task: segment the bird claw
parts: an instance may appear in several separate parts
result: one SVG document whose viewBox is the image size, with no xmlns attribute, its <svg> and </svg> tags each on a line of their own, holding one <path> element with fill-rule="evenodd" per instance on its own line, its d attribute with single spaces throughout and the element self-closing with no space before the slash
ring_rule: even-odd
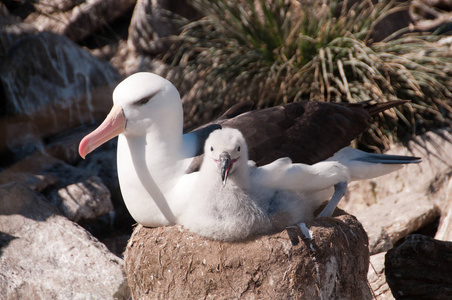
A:
<svg viewBox="0 0 452 300">
<path fill-rule="evenodd" d="M 296 226 L 290 226 L 286 228 L 287 233 L 293 247 L 299 244 L 299 235 L 297 231 Z"/>
<path fill-rule="evenodd" d="M 330 217 L 333 213 L 335 210 L 340 200 L 341 200 L 345 193 L 347 188 L 347 182 L 340 182 L 334 185 L 334 193 L 330 200 L 323 210 L 319 213 L 318 217 Z"/>
<path fill-rule="evenodd" d="M 304 240 L 312 240 L 312 235 L 310 230 L 306 225 L 305 223 L 298 223 L 298 224 L 290 226 L 287 227 L 286 230 L 290 240 L 293 246 L 298 245 L 300 240 L 298 239 L 300 238 Z"/>
</svg>

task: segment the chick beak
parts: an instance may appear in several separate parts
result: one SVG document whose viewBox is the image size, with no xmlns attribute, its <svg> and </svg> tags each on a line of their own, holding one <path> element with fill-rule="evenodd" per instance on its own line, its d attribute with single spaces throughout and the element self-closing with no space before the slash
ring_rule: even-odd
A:
<svg viewBox="0 0 452 300">
<path fill-rule="evenodd" d="M 219 159 L 221 170 L 221 175 L 223 186 L 225 186 L 230 169 L 232 165 L 232 161 L 229 153 L 227 152 L 222 152 L 219 157 Z"/>
</svg>

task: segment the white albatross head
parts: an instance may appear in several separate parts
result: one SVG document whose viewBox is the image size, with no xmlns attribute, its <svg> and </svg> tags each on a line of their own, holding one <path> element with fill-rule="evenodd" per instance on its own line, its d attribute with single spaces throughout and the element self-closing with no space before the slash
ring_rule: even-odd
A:
<svg viewBox="0 0 452 300">
<path fill-rule="evenodd" d="M 109 114 L 100 126 L 91 133 L 82 139 L 79 146 L 79 154 L 83 158 L 104 143 L 120 134 L 127 136 L 145 136 L 149 131 L 153 130 L 163 136 L 172 134 L 182 132 L 183 114 L 180 96 L 176 88 L 167 80 L 155 74 L 142 72 L 134 74 L 130 76 L 117 85 L 113 93 L 113 106 Z"/>
<path fill-rule="evenodd" d="M 220 172 L 223 185 L 225 185 L 229 175 L 234 173 L 239 169 L 244 168 L 241 166 L 247 166 L 248 156 L 248 148 L 245 139 L 239 130 L 230 128 L 225 128 L 216 130 L 211 133 L 206 141 L 204 150 L 205 154 L 203 165 L 208 164 L 204 167 L 215 166 Z"/>
</svg>

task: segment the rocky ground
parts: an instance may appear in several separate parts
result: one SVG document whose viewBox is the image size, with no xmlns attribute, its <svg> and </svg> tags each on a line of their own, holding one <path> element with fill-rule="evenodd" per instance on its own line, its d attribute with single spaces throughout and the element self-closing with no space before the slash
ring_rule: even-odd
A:
<svg viewBox="0 0 452 300">
<path fill-rule="evenodd" d="M 431 269 L 419 258 L 419 265 L 415 267 L 403 263 L 406 254 L 397 250 L 401 247 L 412 247 L 411 251 L 415 251 L 416 245 L 410 241 L 412 233 L 419 233 L 426 237 L 431 237 L 435 239 L 429 240 L 430 245 L 442 245 L 442 241 L 447 241 L 451 245 L 452 237 L 451 233 L 452 225 L 451 220 L 452 212 L 451 183 L 450 172 L 452 153 L 452 131 L 448 129 L 428 133 L 413 140 L 406 147 L 400 146 L 394 146 L 388 153 L 409 154 L 422 157 L 424 162 L 416 166 L 408 166 L 397 172 L 379 178 L 354 183 L 349 189 L 349 196 L 341 203 L 341 207 L 358 218 L 368 234 L 371 266 L 369 270 L 368 279 L 376 295 L 383 299 L 393 298 L 392 294 L 401 299 L 409 281 L 413 278 L 393 269 L 385 269 L 385 256 L 387 267 L 389 254 L 392 260 L 398 260 L 401 268 L 410 273 L 410 267 L 423 275 L 416 275 L 422 278 Z M 443 290 L 443 294 L 438 295 L 437 299 L 446 299 L 451 296 L 450 289 L 451 283 L 437 277 L 436 281 L 425 280 L 437 285 L 438 290 Z M 436 261 L 450 270 L 452 261 L 447 253 L 443 258 Z M 392 277 L 394 286 L 388 285 L 385 279 L 385 274 Z M 449 278 L 448 271 L 439 271 L 445 277 Z M 428 260 L 426 255 L 423 259 Z"/>
<path fill-rule="evenodd" d="M 198 16 L 182 1 L 141 1 L 136 6 L 133 0 L 55 1 L 38 0 L 29 5 L 9 0 L 0 5 L 0 137 L 0 299 L 35 298 L 69 299 L 73 298 L 124 299 L 154 295 L 173 297 L 200 296 L 259 298 L 276 296 L 296 298 L 327 297 L 370 299 L 373 295 L 378 299 L 417 297 L 407 292 L 428 291 L 431 298 L 450 299 L 452 262 L 450 258 L 452 237 L 451 131 L 447 128 L 419 136 L 404 146 L 395 146 L 388 152 L 421 156 L 424 162 L 377 179 L 353 184 L 340 207 L 357 218 L 342 214 L 331 220 L 317 220 L 310 224 L 314 239 L 293 245 L 285 232 L 244 244 L 225 244 L 203 240 L 177 227 L 154 229 L 136 227 L 128 245 L 124 262 L 122 256 L 134 224 L 124 207 L 118 186 L 115 163 L 115 140 L 109 143 L 82 160 L 77 153 L 78 142 L 100 122 L 111 108 L 111 91 L 122 76 L 141 70 L 159 71 L 166 66 L 154 57 L 169 47 L 171 40 L 167 37 L 179 29 L 168 25 L 165 7 L 192 19 Z M 415 26 L 433 26 L 441 17 L 425 20 L 420 16 Z M 370 283 L 371 290 L 367 289 L 366 280 Z"/>
</svg>

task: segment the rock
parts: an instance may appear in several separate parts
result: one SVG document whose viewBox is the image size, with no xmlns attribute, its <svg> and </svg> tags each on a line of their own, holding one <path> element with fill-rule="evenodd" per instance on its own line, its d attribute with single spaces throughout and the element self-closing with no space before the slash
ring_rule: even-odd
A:
<svg viewBox="0 0 452 300">
<path fill-rule="evenodd" d="M 48 32 L 38 32 L 27 24 L 21 24 L 13 17 L 4 19 L 0 28 L 0 47 L 4 54 L 0 59 L 0 82 L 3 88 L 0 94 L 5 103 L 2 111 L 4 115 L 0 120 L 0 130 L 6 133 L 5 138 L 0 141 L 0 152 L 8 150 L 16 154 L 15 159 L 19 159 L 37 150 L 43 150 L 44 139 L 83 124 L 102 120 L 108 112 L 111 106 L 111 94 L 114 87 L 119 80 L 119 74 L 109 63 L 97 59 L 67 38 Z"/>
<path fill-rule="evenodd" d="M 38 152 L 23 159 L 1 173 L 0 174 L 0 184 L 15 182 L 21 182 L 27 185 L 28 187 L 40 192 L 49 197 L 52 203 L 62 211 L 66 217 L 73 221 L 81 223 L 90 221 L 111 211 L 113 208 L 108 188 L 103 184 L 100 178 L 86 171 L 71 166 L 60 160 L 54 158 L 46 154 Z"/>
<path fill-rule="evenodd" d="M 192 20 L 200 18 L 201 14 L 186 0 L 141 0 L 135 5 L 128 29 L 127 41 L 119 41 L 117 51 L 112 55 L 110 61 L 119 71 L 124 76 L 137 72 L 152 72 L 171 79 L 168 73 L 172 67 L 167 63 L 169 55 L 174 55 L 173 49 L 177 49 L 180 42 L 178 36 L 187 20 Z"/>
<path fill-rule="evenodd" d="M 89 0 L 74 1 L 60 0 L 56 1 L 40 0 L 35 3 L 34 7 L 36 11 L 28 15 L 25 21 L 35 26 L 40 31 L 51 31 L 58 34 L 66 36 L 74 41 L 79 41 L 107 26 L 111 22 L 128 11 L 136 2 L 136 0 Z"/>
<path fill-rule="evenodd" d="M 85 170 L 92 174 L 97 176 L 102 179 L 102 180 L 112 193 L 112 196 L 115 196 L 122 201 L 117 173 L 117 166 L 116 162 L 117 158 L 116 149 L 117 145 L 116 140 L 112 140 L 103 145 L 102 147 L 91 153 L 85 159 L 81 161 L 76 165 L 78 169 Z"/>
<path fill-rule="evenodd" d="M 176 37 L 181 31 L 184 24 L 182 19 L 193 20 L 201 17 L 200 13 L 189 4 L 189 1 L 183 0 L 143 0 L 138 2 L 134 9 L 133 15 L 129 29 L 129 35 L 128 44 L 135 51 L 141 54 L 145 54 L 153 56 L 167 52 L 172 44 L 178 41 Z"/>
<path fill-rule="evenodd" d="M 407 27 L 412 21 L 408 12 L 409 8 L 408 6 L 402 7 L 400 5 L 399 9 L 393 11 L 384 15 L 373 27 L 371 32 L 370 39 L 373 42 L 380 42 L 392 34 L 402 29 Z"/>
<path fill-rule="evenodd" d="M 435 235 L 435 239 L 446 241 L 452 241 L 452 179 L 449 178 L 448 180 L 447 187 L 445 183 L 444 186 L 446 186 L 444 196 L 445 200 L 445 204 L 441 207 L 442 213 L 442 217 L 439 224 L 437 231 Z"/>
<path fill-rule="evenodd" d="M 369 43 L 376 42 L 380 42 L 395 33 L 403 29 L 409 32 L 422 32 L 420 33 L 433 32 L 442 29 L 441 33 L 448 30 L 447 26 L 450 22 L 452 5 L 452 1 L 448 0 L 417 0 L 415 1 L 399 1 L 393 4 L 394 9 L 382 13 L 378 21 L 372 27 L 369 39 Z M 349 9 L 359 1 L 347 1 Z M 444 29 L 440 27 L 446 27 Z"/>
<path fill-rule="evenodd" d="M 370 256 L 370 264 L 368 274 L 367 276 L 370 287 L 372 290 L 374 298 L 379 300 L 388 299 L 394 299 L 391 291 L 386 281 L 385 270 L 385 258 L 386 252 L 383 252 Z"/>
<path fill-rule="evenodd" d="M 315 220 L 307 224 L 311 231 L 312 240 L 304 240 L 293 247 L 286 232 L 260 238 L 248 242 L 236 243 L 229 243 L 207 240 L 189 232 L 180 226 L 154 228 L 136 227 L 125 252 L 125 266 L 133 298 L 198 299 L 238 299 L 371 299 L 366 277 L 369 261 L 366 235 L 362 227 L 353 216 L 344 214 L 333 218 L 324 218 Z M 297 234 L 302 234 L 298 229 Z"/>
<path fill-rule="evenodd" d="M 56 208 L 51 205 L 42 196 L 23 185 L 14 183 L 0 186 L 0 266 L 0 298 L 7 299 L 35 298 L 40 299 L 129 299 L 129 293 L 121 259 L 109 252 L 106 247 L 82 228 L 63 217 Z"/>
<path fill-rule="evenodd" d="M 385 271 L 387 280 L 394 296 L 398 299 L 452 299 L 452 242 L 439 241 L 426 236 L 416 234 L 408 236 L 401 245 L 392 249 L 386 254 Z"/>
<path fill-rule="evenodd" d="M 452 199 L 449 188 L 450 175 L 452 172 L 452 131 L 447 129 L 432 132 L 428 132 L 409 143 L 407 147 L 398 146 L 388 151 L 388 154 L 413 155 L 421 157 L 423 162 L 416 165 L 409 165 L 398 171 L 375 179 L 350 183 L 347 197 L 341 201 L 339 206 L 350 213 L 359 216 L 360 212 L 380 202 L 386 197 L 402 193 L 406 195 L 419 195 L 415 198 L 424 198 L 433 203 L 442 210 L 439 224 L 441 239 L 447 240 L 451 238 L 446 232 L 452 232 L 451 215 L 448 216 Z M 417 205 L 418 200 L 412 199 L 413 206 Z M 408 196 L 395 196 L 401 199 Z M 363 218 L 357 217 L 360 221 L 365 222 Z M 407 202 L 407 207 L 411 207 Z M 388 211 L 393 209 L 388 207 Z"/>
<path fill-rule="evenodd" d="M 54 190 L 49 196 L 51 203 L 60 209 L 67 218 L 74 222 L 81 223 L 94 220 L 98 217 L 103 215 L 113 210 L 113 206 L 110 197 L 110 193 L 107 188 L 97 176 L 91 176 L 81 179 L 80 181 L 66 186 L 57 190 Z"/>
<path fill-rule="evenodd" d="M 116 161 L 117 157 L 116 152 L 116 139 L 108 142 L 89 155 L 83 160 L 76 165 L 79 169 L 83 170 L 100 178 L 110 192 L 115 212 L 114 222 L 115 220 L 115 227 L 120 228 L 127 228 L 127 231 L 130 235 L 131 231 L 132 225 L 136 223 L 130 215 L 123 200 L 119 185 L 117 174 L 117 166 Z"/>
<path fill-rule="evenodd" d="M 64 161 L 72 165 L 76 164 L 82 160 L 78 152 L 79 144 L 83 137 L 92 132 L 96 128 L 98 124 L 93 126 L 87 125 L 83 125 L 70 130 L 67 130 L 60 133 L 47 139 L 43 150 L 48 154 L 53 157 Z"/>
<path fill-rule="evenodd" d="M 381 199 L 377 204 L 356 213 L 356 217 L 360 220 L 369 237 L 369 250 L 372 255 L 381 252 L 391 249 L 393 245 L 407 235 L 414 232 L 435 221 L 440 215 L 440 210 L 433 202 L 421 194 L 415 193 L 401 193 Z"/>
<path fill-rule="evenodd" d="M 51 169 L 54 166 L 63 162 L 48 155 L 48 154 L 40 152 L 35 152 L 35 153 L 15 163 L 0 173 L 0 184 L 4 184 L 12 182 L 19 182 L 24 184 L 36 191 L 41 192 L 54 186 L 61 182 L 57 175 L 45 172 L 45 170 Z"/>
</svg>

